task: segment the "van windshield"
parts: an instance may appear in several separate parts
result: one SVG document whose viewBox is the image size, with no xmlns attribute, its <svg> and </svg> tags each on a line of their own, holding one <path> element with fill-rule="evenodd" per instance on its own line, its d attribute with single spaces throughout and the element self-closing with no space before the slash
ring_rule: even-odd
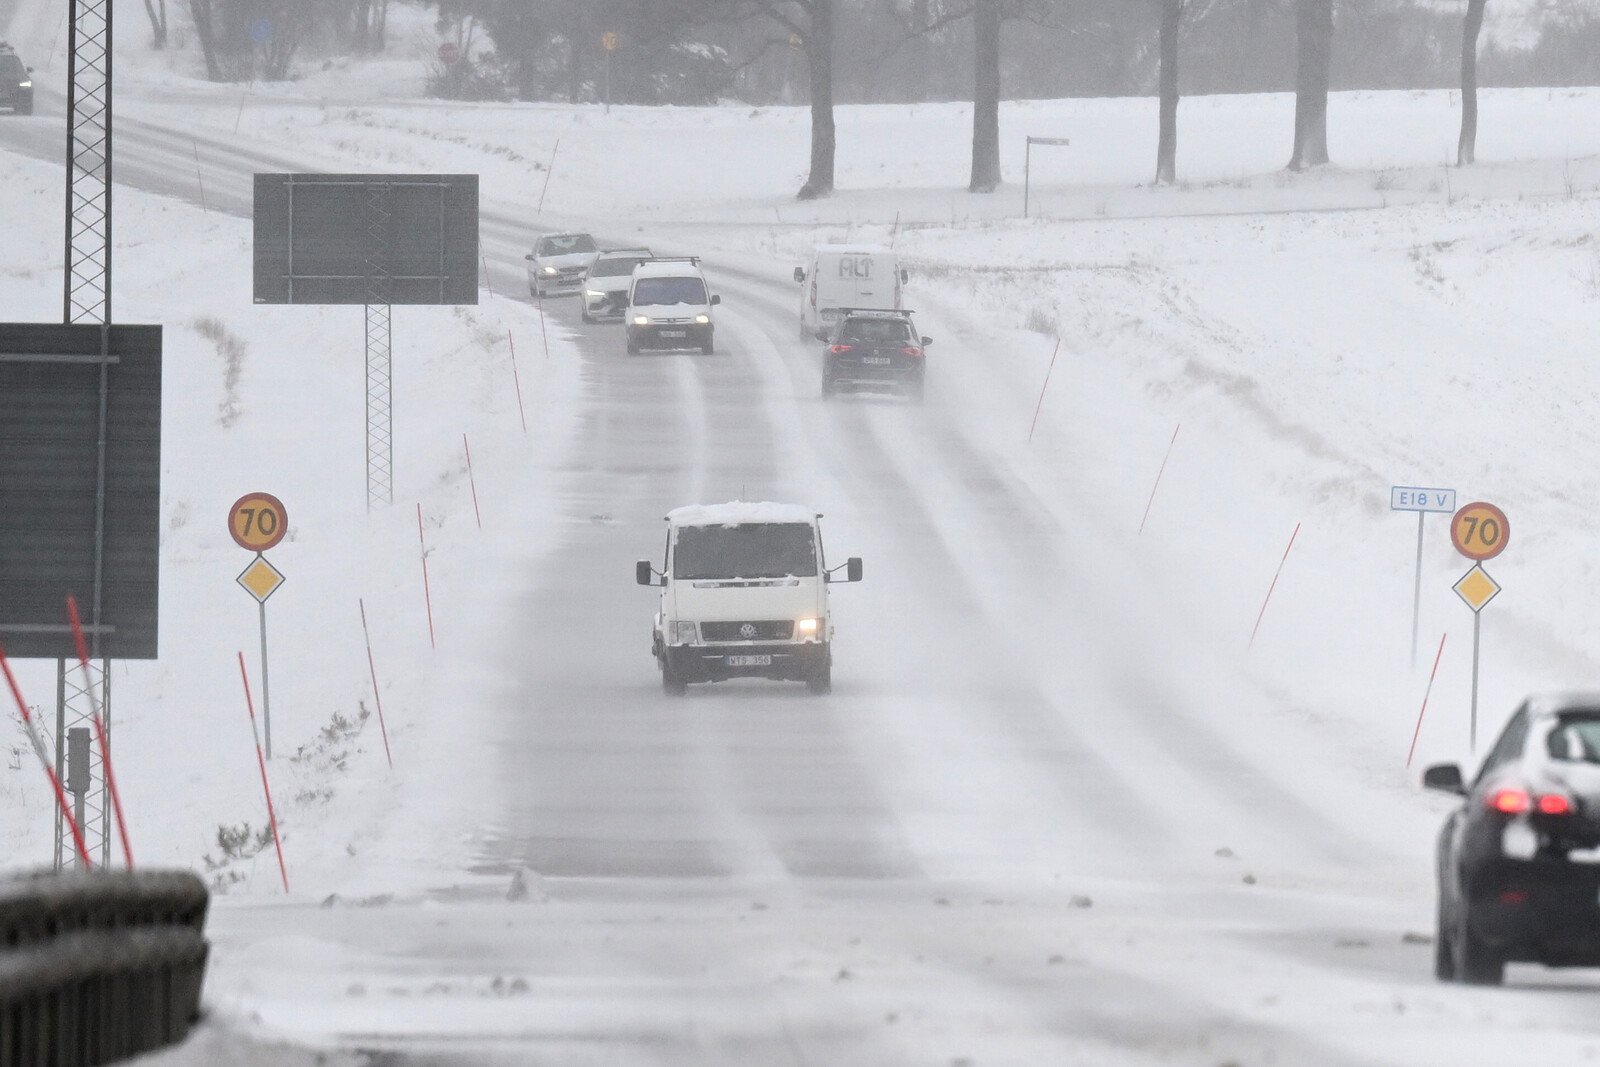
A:
<svg viewBox="0 0 1600 1067">
<path fill-rule="evenodd" d="M 704 283 L 699 277 L 686 277 L 659 277 L 638 279 L 634 286 L 632 301 L 634 306 L 685 304 L 694 305 L 707 305 L 706 289 Z"/>
<path fill-rule="evenodd" d="M 723 526 L 687 526 L 679 529 L 675 548 L 673 577 L 686 580 L 708 579 L 816 577 L 818 565 L 813 528 L 805 523 L 749 523 Z"/>
</svg>

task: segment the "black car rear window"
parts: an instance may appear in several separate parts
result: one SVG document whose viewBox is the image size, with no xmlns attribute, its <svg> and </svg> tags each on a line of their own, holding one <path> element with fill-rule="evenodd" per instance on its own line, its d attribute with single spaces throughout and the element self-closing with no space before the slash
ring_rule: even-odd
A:
<svg viewBox="0 0 1600 1067">
<path fill-rule="evenodd" d="M 0 54 L 0 77 L 9 80 L 14 79 L 18 81 L 25 80 L 26 70 L 19 57 L 14 54 Z"/>
<path fill-rule="evenodd" d="M 1547 739 L 1547 750 L 1552 759 L 1571 762 L 1583 762 L 1600 764 L 1600 716 L 1584 715 L 1580 716 L 1562 716 L 1558 726 L 1551 731 Z"/>
<path fill-rule="evenodd" d="M 873 319 L 849 319 L 841 327 L 841 341 L 871 344 L 908 344 L 914 340 L 910 325 L 903 320 Z"/>
</svg>

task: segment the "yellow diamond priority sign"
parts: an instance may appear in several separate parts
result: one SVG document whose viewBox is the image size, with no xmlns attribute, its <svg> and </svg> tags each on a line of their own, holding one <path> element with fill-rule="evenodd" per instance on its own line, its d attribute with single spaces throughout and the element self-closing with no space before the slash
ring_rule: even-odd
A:
<svg viewBox="0 0 1600 1067">
<path fill-rule="evenodd" d="M 250 564 L 235 580 L 260 602 L 264 603 L 286 580 L 284 575 L 280 572 L 260 554 Z"/>
<path fill-rule="evenodd" d="M 1501 587 L 1479 564 L 1475 564 L 1453 587 L 1457 594 L 1475 613 L 1479 612 L 1501 591 Z"/>
</svg>

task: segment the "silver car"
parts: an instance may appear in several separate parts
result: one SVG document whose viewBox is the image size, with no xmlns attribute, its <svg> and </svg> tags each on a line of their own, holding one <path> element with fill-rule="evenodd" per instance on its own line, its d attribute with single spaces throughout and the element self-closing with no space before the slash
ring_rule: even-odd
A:
<svg viewBox="0 0 1600 1067">
<path fill-rule="evenodd" d="M 628 295 L 632 272 L 635 266 L 652 258 L 651 250 L 643 248 L 604 250 L 593 260 L 583 284 L 583 321 L 590 323 L 606 321 L 622 321 L 628 302 Z"/>
<path fill-rule="evenodd" d="M 588 269 L 598 250 L 594 239 L 588 233 L 559 233 L 546 235 L 538 239 L 532 252 L 524 257 L 528 264 L 529 295 L 539 298 L 549 295 L 580 292 Z"/>
</svg>

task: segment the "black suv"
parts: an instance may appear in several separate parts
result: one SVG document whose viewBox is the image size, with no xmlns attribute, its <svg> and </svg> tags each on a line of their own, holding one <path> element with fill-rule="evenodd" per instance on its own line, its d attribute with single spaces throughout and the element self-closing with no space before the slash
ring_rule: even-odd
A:
<svg viewBox="0 0 1600 1067">
<path fill-rule="evenodd" d="M 14 113 L 27 115 L 33 113 L 33 87 L 31 78 L 32 68 L 27 68 L 10 45 L 0 41 L 0 107 L 10 107 Z"/>
<path fill-rule="evenodd" d="M 829 398 L 842 389 L 897 387 L 913 400 L 923 399 L 926 370 L 924 350 L 933 339 L 917 335 L 909 310 L 893 310 L 841 308 L 839 318 L 829 336 L 822 372 L 822 395 Z"/>
</svg>

